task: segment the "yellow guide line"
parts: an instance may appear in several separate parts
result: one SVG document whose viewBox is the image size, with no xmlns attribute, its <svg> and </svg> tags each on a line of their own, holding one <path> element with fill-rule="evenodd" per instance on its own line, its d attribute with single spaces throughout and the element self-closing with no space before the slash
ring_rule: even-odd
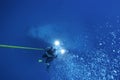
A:
<svg viewBox="0 0 120 80">
<path fill-rule="evenodd" d="M 27 47 L 19 46 L 7 45 L 0 44 L 0 47 L 7 48 L 13 48 L 22 49 L 35 50 L 45 50 L 42 48 L 37 48 Z"/>
</svg>

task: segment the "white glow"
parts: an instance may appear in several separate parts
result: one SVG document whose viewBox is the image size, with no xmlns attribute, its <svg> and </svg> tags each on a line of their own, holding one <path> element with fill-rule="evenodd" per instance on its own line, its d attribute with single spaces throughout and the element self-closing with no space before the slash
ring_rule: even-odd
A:
<svg viewBox="0 0 120 80">
<path fill-rule="evenodd" d="M 61 49 L 61 54 L 64 54 L 66 52 L 65 49 Z"/>
<path fill-rule="evenodd" d="M 54 48 L 56 49 L 56 53 L 57 55 L 61 54 L 62 55 L 66 53 L 67 52 L 66 49 L 65 50 L 59 40 L 55 40 L 54 43 Z"/>
<path fill-rule="evenodd" d="M 57 39 L 54 43 L 55 46 L 59 46 L 60 44 L 60 43 Z"/>
</svg>

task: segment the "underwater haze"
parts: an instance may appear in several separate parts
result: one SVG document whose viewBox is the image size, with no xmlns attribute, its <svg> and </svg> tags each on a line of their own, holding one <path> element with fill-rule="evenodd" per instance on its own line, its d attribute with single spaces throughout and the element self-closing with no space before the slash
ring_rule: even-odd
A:
<svg viewBox="0 0 120 80">
<path fill-rule="evenodd" d="M 19 46 L 23 46 L 39 48 L 46 48 L 53 45 L 55 40 L 59 40 L 62 46 L 67 50 L 65 54 L 60 54 L 52 63 L 50 67 L 49 72 L 46 69 L 46 65 L 43 63 L 39 63 L 38 61 L 44 53 L 44 51 L 30 50 L 15 49 L 9 48 L 4 48 L 0 47 L 0 80 L 120 80 L 120 0 L 0 0 L 0 45 L 2 44 Z"/>
</svg>

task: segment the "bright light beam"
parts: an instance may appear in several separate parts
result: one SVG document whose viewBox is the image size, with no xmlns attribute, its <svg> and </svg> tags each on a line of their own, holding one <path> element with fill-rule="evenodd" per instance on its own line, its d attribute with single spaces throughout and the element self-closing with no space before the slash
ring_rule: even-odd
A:
<svg viewBox="0 0 120 80">
<path fill-rule="evenodd" d="M 55 40 L 54 42 L 54 46 L 57 50 L 57 53 L 63 54 L 62 55 L 66 53 L 66 50 L 63 48 L 62 47 L 60 44 L 60 41 L 59 40 Z"/>
<path fill-rule="evenodd" d="M 59 46 L 60 45 L 60 41 L 56 40 L 54 43 L 55 46 Z"/>
<path fill-rule="evenodd" d="M 60 53 L 61 51 L 61 54 L 64 54 L 66 52 L 65 49 L 61 49 Z"/>
</svg>

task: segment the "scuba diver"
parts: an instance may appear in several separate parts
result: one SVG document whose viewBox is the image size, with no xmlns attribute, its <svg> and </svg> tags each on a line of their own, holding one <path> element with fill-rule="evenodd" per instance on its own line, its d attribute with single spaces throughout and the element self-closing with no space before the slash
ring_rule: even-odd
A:
<svg viewBox="0 0 120 80">
<path fill-rule="evenodd" d="M 45 49 L 45 52 L 42 56 L 43 59 L 45 59 L 45 64 L 46 62 L 47 68 L 46 66 L 47 70 L 48 70 L 50 66 L 50 64 L 56 57 L 57 59 L 57 55 L 55 53 L 56 51 L 57 50 L 52 47 L 48 47 L 50 48 Z"/>
</svg>

